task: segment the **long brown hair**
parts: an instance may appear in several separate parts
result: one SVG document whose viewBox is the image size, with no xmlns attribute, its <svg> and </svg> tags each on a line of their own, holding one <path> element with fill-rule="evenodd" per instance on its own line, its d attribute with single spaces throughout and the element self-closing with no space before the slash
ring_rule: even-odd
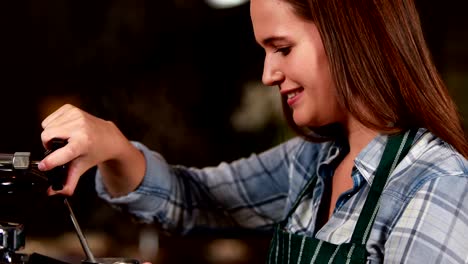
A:
<svg viewBox="0 0 468 264">
<path fill-rule="evenodd" d="M 418 13 L 413 0 L 282 0 L 290 3 L 295 13 L 306 20 L 314 21 L 319 29 L 330 64 L 330 69 L 336 86 L 338 100 L 356 118 L 364 125 L 382 132 L 395 132 L 411 128 L 424 127 L 457 149 L 464 157 L 468 157 L 468 146 L 458 111 L 433 62 L 424 38 Z M 299 127 L 293 122 L 291 110 L 282 102 L 286 119 L 292 128 L 302 136 L 313 141 L 321 141 L 336 137 L 336 127 L 308 128 Z"/>
</svg>

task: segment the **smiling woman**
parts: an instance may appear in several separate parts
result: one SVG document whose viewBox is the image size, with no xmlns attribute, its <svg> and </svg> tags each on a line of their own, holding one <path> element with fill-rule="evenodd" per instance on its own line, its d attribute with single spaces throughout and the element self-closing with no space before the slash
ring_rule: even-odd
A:
<svg viewBox="0 0 468 264">
<path fill-rule="evenodd" d="M 281 1 L 251 1 L 251 14 L 253 27 L 257 41 L 266 51 L 262 81 L 267 85 L 271 86 L 278 85 L 282 96 L 287 99 L 287 104 L 293 111 L 294 122 L 299 126 L 308 126 L 319 127 L 344 120 L 347 112 L 338 102 L 334 85 L 332 81 L 328 59 L 325 52 L 319 32 L 315 24 L 310 21 L 300 19 L 292 12 L 289 4 Z"/>
<path fill-rule="evenodd" d="M 468 162 L 468 146 L 455 105 L 436 70 L 423 37 L 418 15 L 412 0 L 390 1 L 382 0 L 345 1 L 341 0 L 251 0 L 251 18 L 256 40 L 265 51 L 263 83 L 279 88 L 285 116 L 298 136 L 263 152 L 214 166 L 199 168 L 168 163 L 163 156 L 142 143 L 128 139 L 115 123 L 93 115 L 73 105 L 65 104 L 43 120 L 41 139 L 45 146 L 53 138 L 67 138 L 68 144 L 41 160 L 39 168 L 46 171 L 65 163 L 70 166 L 67 183 L 62 191 L 49 190 L 49 194 L 72 195 L 82 174 L 93 166 L 97 166 L 95 184 L 98 195 L 114 207 L 132 215 L 143 222 L 156 224 L 169 232 L 184 234 L 196 231 L 231 230 L 267 231 L 274 235 L 267 259 L 268 263 L 462 263 L 468 258 L 468 238 L 458 235 L 468 233 L 468 223 L 464 218 L 468 213 Z"/>
</svg>

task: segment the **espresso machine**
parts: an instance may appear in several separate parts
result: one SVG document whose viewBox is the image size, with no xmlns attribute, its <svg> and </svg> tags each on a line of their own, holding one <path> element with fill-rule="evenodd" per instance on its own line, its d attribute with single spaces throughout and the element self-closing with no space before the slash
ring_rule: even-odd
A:
<svg viewBox="0 0 468 264">
<path fill-rule="evenodd" d="M 27 208 L 34 208 L 47 200 L 46 190 L 50 187 L 55 190 L 59 190 L 63 187 L 67 174 L 67 165 L 63 165 L 46 172 L 39 171 L 37 167 L 39 161 L 32 160 L 30 152 L 17 152 L 13 153 L 0 153 L 0 264 L 76 264 L 62 261 L 39 253 L 26 254 L 18 252 L 24 249 L 26 244 L 25 227 L 23 221 L 31 216 Z M 95 258 L 89 248 L 88 244 L 84 235 L 80 228 L 67 197 L 60 197 L 67 210 L 81 244 L 86 257 L 80 264 L 139 264 L 139 260 L 118 257 L 116 258 Z M 64 146 L 66 142 L 60 139 L 53 139 L 50 143 L 42 158 L 59 148 Z"/>
</svg>

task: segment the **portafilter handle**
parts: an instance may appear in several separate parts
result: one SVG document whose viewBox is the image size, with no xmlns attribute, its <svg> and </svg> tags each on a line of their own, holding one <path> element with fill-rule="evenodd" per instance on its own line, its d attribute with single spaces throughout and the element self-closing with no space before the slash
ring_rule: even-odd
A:
<svg viewBox="0 0 468 264">
<path fill-rule="evenodd" d="M 53 190 L 57 191 L 63 189 L 63 186 L 67 178 L 68 168 L 68 164 L 65 164 L 58 166 L 47 172 L 46 173 L 47 176 Z M 47 148 L 48 148 L 44 155 L 45 156 L 49 155 L 49 154 L 58 149 L 66 145 L 67 141 L 63 139 L 58 138 L 54 138 L 47 143 Z"/>
</svg>

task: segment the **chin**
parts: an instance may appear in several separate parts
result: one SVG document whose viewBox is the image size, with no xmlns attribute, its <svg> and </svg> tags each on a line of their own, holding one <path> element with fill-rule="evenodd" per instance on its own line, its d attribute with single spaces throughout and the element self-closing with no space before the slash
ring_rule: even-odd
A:
<svg viewBox="0 0 468 264">
<path fill-rule="evenodd" d="M 316 127 L 320 126 L 317 121 L 310 117 L 305 116 L 298 113 L 294 113 L 293 115 L 293 119 L 295 124 L 300 127 Z"/>
<path fill-rule="evenodd" d="M 296 125 L 300 127 L 307 127 L 311 128 L 313 127 L 317 128 L 327 126 L 332 123 L 334 123 L 329 120 L 319 119 L 318 117 L 314 115 L 310 115 L 309 113 L 306 114 L 298 112 L 294 112 L 296 113 L 293 113 L 293 120 Z"/>
</svg>

